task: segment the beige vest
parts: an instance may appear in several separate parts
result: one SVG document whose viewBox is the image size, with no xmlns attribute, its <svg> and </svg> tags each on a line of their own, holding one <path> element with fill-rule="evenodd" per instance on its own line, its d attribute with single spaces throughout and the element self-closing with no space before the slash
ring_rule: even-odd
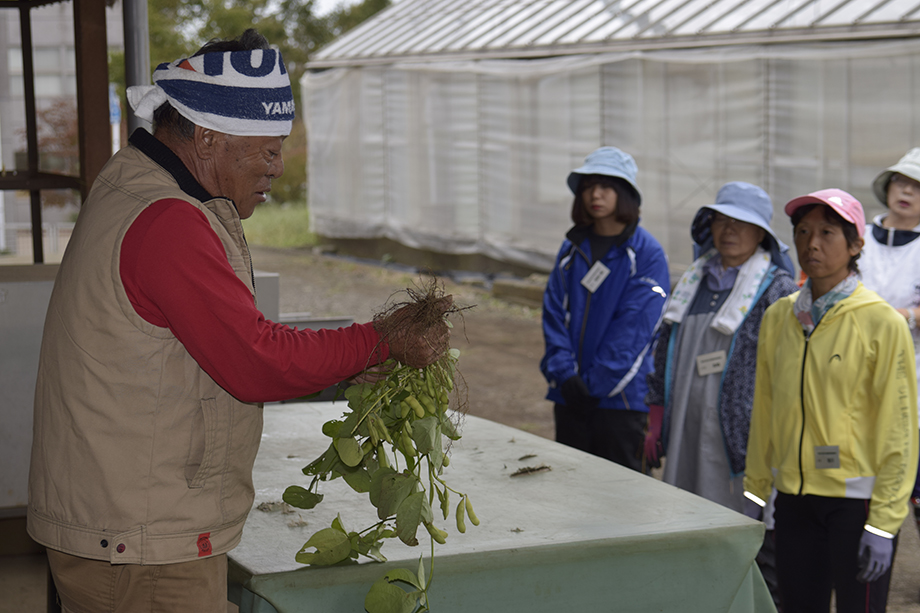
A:
<svg viewBox="0 0 920 613">
<path fill-rule="evenodd" d="M 204 213 L 223 245 L 230 265 L 254 295 L 250 256 L 235 207 L 225 198 L 200 202 L 181 191 L 173 177 L 132 145 L 117 153 L 103 169 L 81 211 L 58 274 L 46 318 L 37 383 L 29 491 L 28 531 L 36 541 L 55 550 L 114 563 L 160 564 L 186 561 L 232 549 L 238 542 L 254 497 L 251 472 L 261 436 L 262 406 L 237 401 L 207 375 L 168 329 L 153 326 L 138 316 L 128 299 L 119 273 L 119 254 L 124 235 L 137 216 L 151 203 L 162 198 L 177 198 L 190 202 Z"/>
</svg>

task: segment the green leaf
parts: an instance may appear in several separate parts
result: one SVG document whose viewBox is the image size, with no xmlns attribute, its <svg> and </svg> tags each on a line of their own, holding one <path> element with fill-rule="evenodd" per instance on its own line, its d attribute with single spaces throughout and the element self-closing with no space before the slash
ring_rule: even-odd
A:
<svg viewBox="0 0 920 613">
<path fill-rule="evenodd" d="M 373 584 L 365 599 L 364 605 L 367 613 L 412 613 L 416 608 L 418 599 L 416 593 L 408 593 L 401 588 L 391 583 L 384 577 Z"/>
<path fill-rule="evenodd" d="M 429 453 L 435 448 L 440 449 L 440 431 L 438 427 L 438 419 L 431 415 L 421 419 L 417 420 L 413 423 L 412 438 L 416 445 L 417 451 L 421 454 Z"/>
<path fill-rule="evenodd" d="M 387 561 L 387 559 L 381 552 L 382 543 L 375 543 L 369 546 L 367 551 L 365 555 L 377 561 L 382 563 Z"/>
<path fill-rule="evenodd" d="M 366 493 L 370 491 L 371 481 L 372 483 L 371 477 L 367 470 L 359 469 L 353 472 L 344 474 L 343 477 L 344 481 L 357 493 Z"/>
<path fill-rule="evenodd" d="M 396 513 L 398 508 L 407 497 L 414 492 L 419 482 L 417 477 L 413 474 L 408 475 L 396 472 L 391 469 L 379 469 L 372 479 L 370 494 L 371 503 L 378 508 L 378 519 L 385 520 Z"/>
<path fill-rule="evenodd" d="M 379 562 L 385 562 L 386 558 L 380 551 L 383 544 L 382 539 L 385 538 L 382 534 L 384 528 L 382 524 L 362 535 L 354 532 L 348 535 L 352 540 L 353 549 L 364 555 L 373 559 Z"/>
<path fill-rule="evenodd" d="M 341 514 L 337 514 L 336 518 L 332 522 L 331 527 L 336 530 L 344 534 L 348 535 L 349 533 L 345 526 L 341 518 Z"/>
<path fill-rule="evenodd" d="M 330 420 L 332 421 L 325 422 L 322 427 L 322 431 L 325 436 L 332 438 L 336 438 L 341 427 L 343 422 L 338 420 Z"/>
<path fill-rule="evenodd" d="M 373 387 L 368 384 L 360 384 L 347 389 L 345 394 L 352 412 L 344 420 L 340 434 L 345 435 L 353 435 L 359 426 L 364 420 L 368 413 L 372 411 L 378 402 L 373 391 Z M 352 392 L 356 388 L 362 388 L 353 392 Z"/>
<path fill-rule="evenodd" d="M 356 467 L 349 466 L 340 459 L 337 453 L 332 453 L 336 460 L 329 469 L 326 476 L 329 481 L 356 471 Z"/>
<path fill-rule="evenodd" d="M 360 405 L 372 395 L 373 391 L 373 385 L 365 383 L 349 386 L 344 393 L 345 398 L 349 401 L 349 405 L 354 402 L 355 404 Z"/>
<path fill-rule="evenodd" d="M 391 583 L 399 581 L 410 585 L 420 590 L 424 589 L 424 582 L 411 571 L 404 568 L 396 568 L 390 570 L 384 575 L 384 579 Z"/>
<path fill-rule="evenodd" d="M 447 412 L 445 412 L 440 419 L 440 423 L 443 435 L 447 436 L 450 440 L 458 440 L 462 437 L 454 425 L 451 421 Z"/>
<path fill-rule="evenodd" d="M 330 471 L 339 460 L 338 456 L 334 449 L 333 444 L 330 444 L 326 451 L 303 469 L 303 474 L 310 476 L 321 475 Z"/>
<path fill-rule="evenodd" d="M 417 577 L 419 582 L 417 586 L 420 590 L 424 590 L 426 579 L 425 580 L 426 575 L 423 556 L 420 556 Z"/>
<path fill-rule="evenodd" d="M 325 528 L 312 535 L 295 557 L 296 561 L 303 564 L 326 566 L 338 563 L 349 558 L 352 548 L 347 535 L 340 531 L 333 528 Z M 313 552 L 305 551 L 313 546 L 317 551 Z"/>
<path fill-rule="evenodd" d="M 395 475 L 396 471 L 390 467 L 382 467 L 372 474 L 372 479 L 371 488 L 369 492 L 369 499 L 373 506 L 378 507 L 380 501 L 383 484 L 383 480 L 390 475 Z"/>
<path fill-rule="evenodd" d="M 414 546 L 418 545 L 418 540 L 416 537 L 417 530 L 419 525 L 422 521 L 422 510 L 423 506 L 427 505 L 424 492 L 416 492 L 406 497 L 399 506 L 396 512 L 396 519 L 397 535 L 401 541 L 410 546 Z"/>
<path fill-rule="evenodd" d="M 359 465 L 363 459 L 364 455 L 360 445 L 356 439 L 349 437 L 345 438 L 338 438 L 334 440 L 335 448 L 343 463 L 350 467 L 354 467 Z"/>
<path fill-rule="evenodd" d="M 317 504 L 323 500 L 323 495 L 314 493 L 300 486 L 289 486 L 285 491 L 282 496 L 283 501 L 292 506 L 303 509 L 313 509 Z"/>
</svg>

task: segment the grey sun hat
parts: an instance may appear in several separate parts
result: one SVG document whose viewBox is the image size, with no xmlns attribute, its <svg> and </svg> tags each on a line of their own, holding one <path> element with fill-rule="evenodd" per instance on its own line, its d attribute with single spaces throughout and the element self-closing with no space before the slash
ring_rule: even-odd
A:
<svg viewBox="0 0 920 613">
<path fill-rule="evenodd" d="M 586 157 L 582 166 L 572 171 L 568 176 L 567 183 L 572 193 L 577 195 L 578 187 L 582 177 L 586 175 L 602 175 L 620 178 L 626 181 L 634 190 L 639 204 L 641 205 L 641 193 L 636 183 L 637 166 L 632 156 L 615 147 L 605 146 L 594 151 Z"/>
<path fill-rule="evenodd" d="M 920 181 L 920 147 L 916 147 L 907 152 L 896 164 L 886 169 L 877 176 L 872 185 L 873 193 L 880 202 L 887 207 L 887 193 L 888 185 L 892 175 L 896 173 L 906 176 L 916 181 Z"/>
<path fill-rule="evenodd" d="M 717 194 L 715 204 L 705 205 L 698 210 L 691 225 L 691 236 L 696 244 L 707 249 L 712 245 L 711 223 L 714 213 L 718 212 L 728 217 L 752 224 L 763 229 L 766 234 L 765 239 L 768 245 L 764 245 L 771 253 L 771 258 L 775 264 L 791 272 L 792 264 L 787 254 L 789 248 L 777 237 L 770 224 L 773 216 L 773 206 L 770 197 L 762 188 L 746 182 L 735 181 L 727 183 L 720 188 Z"/>
</svg>

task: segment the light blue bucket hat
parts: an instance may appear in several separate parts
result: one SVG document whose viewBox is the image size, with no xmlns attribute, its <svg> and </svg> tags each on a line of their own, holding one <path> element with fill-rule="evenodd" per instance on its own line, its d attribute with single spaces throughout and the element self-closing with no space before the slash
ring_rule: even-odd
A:
<svg viewBox="0 0 920 613">
<path fill-rule="evenodd" d="M 620 178 L 626 181 L 634 190 L 637 198 L 637 202 L 641 205 L 641 193 L 636 183 L 637 166 L 632 156 L 615 147 L 605 146 L 594 151 L 586 157 L 582 166 L 572 171 L 568 176 L 567 182 L 573 194 L 577 194 L 580 181 L 583 176 L 590 175 L 602 175 Z"/>
<path fill-rule="evenodd" d="M 746 182 L 735 181 L 727 183 L 720 188 L 717 194 L 715 204 L 705 205 L 698 210 L 691 225 L 691 236 L 696 244 L 708 248 L 712 245 L 711 224 L 714 213 L 718 212 L 728 217 L 760 227 L 766 232 L 766 238 L 773 262 L 791 273 L 792 265 L 787 253 L 789 248 L 777 237 L 770 224 L 773 216 L 773 206 L 770 197 L 762 188 Z"/>
</svg>

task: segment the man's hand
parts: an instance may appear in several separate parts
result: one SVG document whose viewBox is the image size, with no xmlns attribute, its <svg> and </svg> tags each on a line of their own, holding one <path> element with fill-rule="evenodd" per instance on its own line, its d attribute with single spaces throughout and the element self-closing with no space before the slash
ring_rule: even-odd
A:
<svg viewBox="0 0 920 613">
<path fill-rule="evenodd" d="M 348 381 L 355 384 L 367 383 L 372 385 L 387 378 L 393 370 L 393 364 L 382 363 L 370 367 L 359 373 Z"/>
<path fill-rule="evenodd" d="M 374 324 L 377 330 L 388 344 L 391 357 L 401 363 L 414 368 L 423 368 L 438 360 L 449 347 L 450 335 L 449 329 L 444 319 L 444 314 L 449 311 L 453 303 L 452 296 L 448 295 L 438 300 L 434 309 L 427 305 L 423 313 L 421 304 L 411 304 L 401 307 Z M 437 316 L 433 315 L 432 311 L 436 312 Z"/>
</svg>

